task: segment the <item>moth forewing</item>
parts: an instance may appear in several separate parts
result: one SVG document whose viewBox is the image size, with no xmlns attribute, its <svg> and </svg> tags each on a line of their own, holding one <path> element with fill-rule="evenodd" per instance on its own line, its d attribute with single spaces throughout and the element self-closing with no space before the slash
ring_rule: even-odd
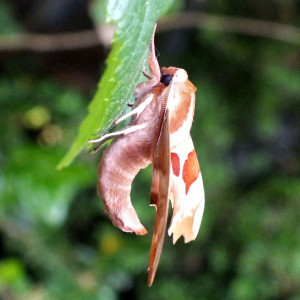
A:
<svg viewBox="0 0 300 300">
<path fill-rule="evenodd" d="M 169 112 L 167 110 L 163 120 L 161 130 L 153 160 L 153 171 L 151 193 L 151 203 L 155 203 L 156 207 L 156 212 L 154 229 L 149 259 L 149 264 L 148 285 L 151 286 L 153 282 L 157 269 L 163 245 L 166 230 L 168 211 L 168 203 L 170 188 L 170 176 L 171 172 L 170 151 L 169 119 Z"/>
</svg>

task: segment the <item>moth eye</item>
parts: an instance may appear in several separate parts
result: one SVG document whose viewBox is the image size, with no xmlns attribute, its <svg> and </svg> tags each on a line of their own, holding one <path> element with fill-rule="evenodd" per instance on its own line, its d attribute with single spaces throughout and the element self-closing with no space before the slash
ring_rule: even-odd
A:
<svg viewBox="0 0 300 300">
<path fill-rule="evenodd" d="M 172 77 L 171 75 L 163 75 L 161 78 L 160 82 L 164 83 L 165 85 L 169 85 L 170 81 L 171 83 Z"/>
</svg>

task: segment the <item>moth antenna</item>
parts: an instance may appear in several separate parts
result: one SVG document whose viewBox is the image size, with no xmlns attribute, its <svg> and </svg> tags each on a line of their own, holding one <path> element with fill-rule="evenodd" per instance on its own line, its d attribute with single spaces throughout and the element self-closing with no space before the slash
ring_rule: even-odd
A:
<svg viewBox="0 0 300 300">
<path fill-rule="evenodd" d="M 160 68 L 155 53 L 154 37 L 157 25 L 158 24 L 155 24 L 151 40 L 150 47 L 150 54 L 148 58 L 148 63 L 151 74 L 153 79 L 155 79 L 159 81 L 161 76 Z"/>
</svg>

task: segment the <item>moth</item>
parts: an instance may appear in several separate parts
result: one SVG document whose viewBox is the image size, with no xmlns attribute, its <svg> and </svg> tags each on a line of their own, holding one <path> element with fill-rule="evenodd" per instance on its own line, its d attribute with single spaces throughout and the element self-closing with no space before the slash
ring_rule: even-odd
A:
<svg viewBox="0 0 300 300">
<path fill-rule="evenodd" d="M 155 26 L 150 45 L 150 54 L 148 58 L 148 63 L 150 74 L 143 68 L 143 74 L 149 80 L 138 85 L 134 91 L 135 101 L 132 110 L 115 121 L 115 125 L 131 116 L 131 122 L 122 130 L 104 135 L 98 139 L 88 142 L 102 144 L 108 140 L 115 138 L 105 151 L 98 167 L 98 178 L 97 191 L 103 201 L 104 209 L 115 226 L 126 232 L 132 232 L 138 235 L 143 235 L 148 232 L 141 223 L 132 205 L 130 196 L 132 181 L 139 171 L 152 163 L 152 181 L 150 205 L 156 206 L 156 215 L 149 260 L 148 286 L 152 285 L 158 265 L 164 240 L 167 222 L 169 198 L 174 211 L 168 231 L 169 236 L 173 234 L 173 244 L 183 235 L 185 243 L 195 239 L 199 230 L 204 208 L 204 189 L 198 161 L 190 134 L 195 107 L 195 94 L 196 88 L 188 79 L 187 71 L 176 67 L 160 68 L 155 54 L 154 37 L 156 26 Z"/>
</svg>

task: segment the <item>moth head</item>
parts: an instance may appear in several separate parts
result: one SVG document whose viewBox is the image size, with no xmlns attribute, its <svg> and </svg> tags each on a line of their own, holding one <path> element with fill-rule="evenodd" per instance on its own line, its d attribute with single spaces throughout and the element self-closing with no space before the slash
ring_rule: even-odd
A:
<svg viewBox="0 0 300 300">
<path fill-rule="evenodd" d="M 185 82 L 188 78 L 188 76 L 185 70 L 183 69 L 173 67 L 169 67 L 167 68 L 162 68 L 161 73 L 161 78 L 160 82 L 163 83 L 168 86 L 172 81 L 175 82 Z"/>
</svg>

